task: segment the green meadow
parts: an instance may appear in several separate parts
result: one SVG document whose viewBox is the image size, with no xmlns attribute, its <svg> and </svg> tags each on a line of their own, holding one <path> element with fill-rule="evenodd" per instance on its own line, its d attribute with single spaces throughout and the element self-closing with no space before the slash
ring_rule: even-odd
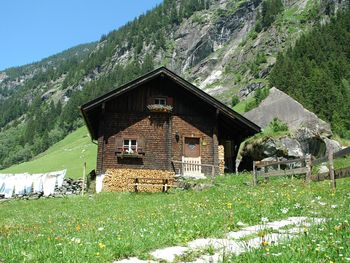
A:
<svg viewBox="0 0 350 263">
<path fill-rule="evenodd" d="M 31 161 L 12 166 L 4 170 L 1 170 L 0 173 L 41 173 L 60 170 L 67 169 L 66 177 L 75 178 L 83 177 L 83 165 L 85 161 L 87 164 L 87 173 L 95 168 L 96 164 L 97 144 L 92 143 L 87 130 L 85 126 L 78 129 L 59 142 L 55 144 L 46 151 L 36 157 Z"/>
<path fill-rule="evenodd" d="M 327 218 L 327 223 L 305 229 L 304 234 L 292 241 L 275 246 L 268 245 L 236 257 L 227 255 L 224 262 L 346 262 L 350 260 L 350 230 L 349 226 L 350 214 L 350 178 L 337 180 L 337 191 L 330 190 L 329 181 L 305 183 L 302 179 L 273 178 L 267 183 L 252 188 L 250 173 L 237 176 L 229 175 L 216 178 L 211 187 L 201 191 L 187 190 L 188 191 L 174 190 L 166 194 L 105 193 L 93 195 L 33 200 L 13 200 L 0 203 L 0 262 L 111 262 L 116 259 L 134 256 L 147 259 L 151 250 L 163 247 L 183 244 L 199 237 L 221 237 L 227 232 L 240 229 L 240 222 L 250 225 L 259 224 L 264 216 L 270 221 L 295 216 Z"/>
</svg>

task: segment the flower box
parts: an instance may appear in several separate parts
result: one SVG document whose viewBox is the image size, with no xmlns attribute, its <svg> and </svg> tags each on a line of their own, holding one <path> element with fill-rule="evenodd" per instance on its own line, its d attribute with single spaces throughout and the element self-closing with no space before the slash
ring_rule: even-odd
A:
<svg viewBox="0 0 350 263">
<path fill-rule="evenodd" d="M 149 111 L 154 112 L 164 113 L 168 113 L 172 112 L 173 107 L 170 105 L 153 104 L 149 105 L 147 107 Z"/>
</svg>

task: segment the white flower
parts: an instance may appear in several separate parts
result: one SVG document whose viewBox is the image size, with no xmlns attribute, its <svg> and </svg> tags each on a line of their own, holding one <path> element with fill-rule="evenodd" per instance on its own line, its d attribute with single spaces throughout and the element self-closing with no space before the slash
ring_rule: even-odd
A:
<svg viewBox="0 0 350 263">
<path fill-rule="evenodd" d="M 321 196 L 317 196 L 316 199 L 319 200 L 321 199 Z"/>
<path fill-rule="evenodd" d="M 82 241 L 80 240 L 82 239 L 78 238 L 73 237 L 71 240 L 71 241 L 76 243 L 78 244 Z"/>
<path fill-rule="evenodd" d="M 301 206 L 300 203 L 296 203 L 294 206 L 294 208 L 298 209 L 302 207 Z"/>
<path fill-rule="evenodd" d="M 98 230 L 99 231 L 103 231 L 105 229 L 103 227 L 99 227 Z"/>
<path fill-rule="evenodd" d="M 269 221 L 270 220 L 266 217 L 262 217 L 261 220 L 261 222 L 265 223 Z"/>
<path fill-rule="evenodd" d="M 319 205 L 324 206 L 327 204 L 324 202 L 319 202 Z"/>
<path fill-rule="evenodd" d="M 331 209 L 332 207 L 333 209 L 337 208 L 337 205 L 331 205 Z"/>
<path fill-rule="evenodd" d="M 280 252 L 278 253 L 273 253 L 270 255 L 275 256 L 281 256 L 283 254 Z"/>
<path fill-rule="evenodd" d="M 281 211 L 283 214 L 287 214 L 289 210 L 288 208 L 282 208 Z"/>
</svg>

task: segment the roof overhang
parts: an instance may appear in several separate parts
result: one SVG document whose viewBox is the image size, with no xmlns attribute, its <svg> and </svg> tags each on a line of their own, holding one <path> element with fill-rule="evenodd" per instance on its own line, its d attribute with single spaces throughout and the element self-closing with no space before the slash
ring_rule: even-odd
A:
<svg viewBox="0 0 350 263">
<path fill-rule="evenodd" d="M 97 130 L 98 132 L 98 127 L 93 127 L 90 116 L 91 112 L 101 109 L 103 104 L 109 101 L 114 99 L 119 96 L 136 88 L 142 84 L 151 80 L 163 74 L 174 81 L 186 90 L 190 92 L 203 100 L 212 106 L 216 108 L 218 115 L 222 115 L 231 120 L 235 122 L 238 122 L 242 125 L 248 130 L 247 135 L 253 135 L 261 131 L 261 128 L 257 125 L 244 117 L 227 106 L 205 92 L 166 68 L 165 67 L 161 67 L 140 77 L 116 89 L 97 98 L 86 103 L 79 108 L 90 133 L 92 139 L 96 140 L 98 137 Z"/>
</svg>

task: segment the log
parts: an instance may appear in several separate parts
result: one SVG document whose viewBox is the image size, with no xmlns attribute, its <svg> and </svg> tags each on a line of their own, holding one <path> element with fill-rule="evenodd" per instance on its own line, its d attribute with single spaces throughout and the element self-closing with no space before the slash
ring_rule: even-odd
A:
<svg viewBox="0 0 350 263">
<path fill-rule="evenodd" d="M 134 192 L 136 188 L 138 192 L 163 192 L 163 180 L 166 179 L 168 180 L 168 186 L 175 184 L 175 174 L 174 172 L 158 170 L 134 169 L 108 169 L 104 178 L 103 183 L 103 190 L 109 192 Z M 137 187 L 135 187 L 135 179 L 137 179 Z"/>
</svg>

